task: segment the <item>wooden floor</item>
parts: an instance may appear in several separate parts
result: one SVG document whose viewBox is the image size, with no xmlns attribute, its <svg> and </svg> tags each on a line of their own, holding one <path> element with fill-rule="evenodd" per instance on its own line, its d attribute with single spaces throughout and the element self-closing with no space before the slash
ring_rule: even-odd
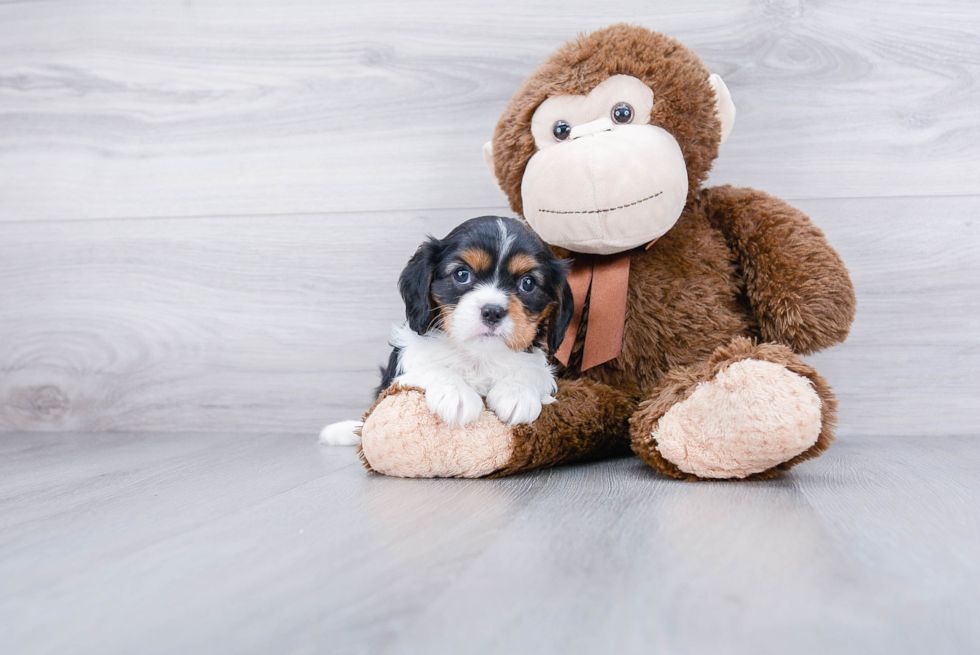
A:
<svg viewBox="0 0 980 655">
<path fill-rule="evenodd" d="M 690 484 L 664 479 L 633 458 L 551 470 L 499 480 L 402 480 L 365 473 L 351 448 L 322 448 L 309 436 L 218 434 L 21 434 L 0 440 L 0 639 L 4 653 L 795 653 L 977 653 L 980 640 L 980 439 L 951 437 L 938 439 L 868 438 L 841 441 L 823 457 L 771 482 Z"/>
</svg>

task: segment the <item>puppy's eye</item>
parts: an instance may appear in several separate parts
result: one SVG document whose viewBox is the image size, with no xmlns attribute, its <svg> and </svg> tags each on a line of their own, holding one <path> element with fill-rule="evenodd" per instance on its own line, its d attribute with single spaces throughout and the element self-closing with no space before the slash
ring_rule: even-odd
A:
<svg viewBox="0 0 980 655">
<path fill-rule="evenodd" d="M 620 102 L 614 106 L 611 112 L 612 121 L 618 124 L 627 124 L 631 122 L 634 115 L 634 111 L 631 105 L 625 102 Z"/>
<path fill-rule="evenodd" d="M 534 279 L 530 276 L 526 276 L 520 280 L 519 287 L 522 292 L 528 293 L 534 290 L 536 283 Z"/>
<path fill-rule="evenodd" d="M 453 277 L 456 282 L 460 284 L 468 284 L 471 279 L 471 275 L 469 271 L 465 269 L 459 269 L 453 273 Z"/>
<path fill-rule="evenodd" d="M 571 126 L 566 120 L 558 120 L 553 127 L 553 132 L 554 138 L 558 141 L 563 141 L 569 138 L 571 130 Z"/>
</svg>

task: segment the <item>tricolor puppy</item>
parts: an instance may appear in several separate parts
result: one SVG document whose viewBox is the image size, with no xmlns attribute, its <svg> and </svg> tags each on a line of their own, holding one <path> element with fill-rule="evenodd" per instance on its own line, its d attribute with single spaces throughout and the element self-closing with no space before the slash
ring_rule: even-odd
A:
<svg viewBox="0 0 980 655">
<path fill-rule="evenodd" d="M 464 425 L 477 419 L 485 405 L 507 424 L 528 423 L 537 418 L 543 405 L 554 401 L 555 379 L 544 350 L 555 353 L 572 318 L 573 298 L 566 280 L 566 262 L 556 259 L 549 248 L 517 219 L 486 216 L 465 221 L 441 241 L 431 237 L 419 247 L 400 276 L 399 288 L 406 307 L 406 323 L 392 331 L 392 350 L 378 393 L 395 383 L 424 389 L 429 409 L 449 425 Z M 357 444 L 357 422 L 347 421 L 326 426 L 321 434 L 321 442 L 335 445 Z"/>
</svg>

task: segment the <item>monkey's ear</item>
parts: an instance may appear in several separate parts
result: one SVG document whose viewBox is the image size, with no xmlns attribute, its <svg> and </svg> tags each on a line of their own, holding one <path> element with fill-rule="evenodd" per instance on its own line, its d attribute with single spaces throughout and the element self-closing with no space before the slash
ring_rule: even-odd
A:
<svg viewBox="0 0 980 655">
<path fill-rule="evenodd" d="M 498 189 L 504 192 L 496 176 L 492 141 L 488 141 L 483 146 L 483 155 L 485 164 Z"/>
<path fill-rule="evenodd" d="M 431 299 L 430 288 L 437 256 L 441 243 L 430 236 L 429 239 L 418 248 L 399 277 L 399 289 L 405 305 L 406 319 L 411 329 L 419 334 L 424 334 L 430 325 L 431 317 L 434 307 Z"/>
<path fill-rule="evenodd" d="M 732 129 L 735 121 L 736 109 L 726 84 L 718 74 L 711 74 L 709 81 L 714 91 L 716 102 L 716 109 L 721 125 L 721 143 L 724 143 Z"/>
</svg>

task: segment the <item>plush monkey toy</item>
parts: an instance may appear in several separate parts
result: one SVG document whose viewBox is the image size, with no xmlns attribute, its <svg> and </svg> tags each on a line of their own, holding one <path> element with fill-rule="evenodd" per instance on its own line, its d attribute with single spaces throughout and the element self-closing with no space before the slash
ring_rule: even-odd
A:
<svg viewBox="0 0 980 655">
<path fill-rule="evenodd" d="M 397 477 L 494 476 L 612 455 L 628 448 L 660 473 L 684 479 L 768 478 L 826 450 L 833 438 L 836 402 L 828 383 L 799 358 L 845 340 L 856 308 L 853 288 L 841 259 L 805 215 L 780 200 L 750 188 L 701 187 L 721 144 L 732 128 L 736 111 L 725 83 L 678 41 L 639 27 L 616 25 L 568 42 L 530 74 L 510 102 L 483 153 L 511 206 L 558 253 L 574 262 L 570 278 L 577 312 L 557 356 L 559 383 L 556 402 L 546 406 L 534 424 L 504 425 L 489 410 L 467 427 L 449 427 L 430 413 L 420 390 L 395 386 L 381 395 L 363 424 L 361 455 L 367 468 Z"/>
</svg>

